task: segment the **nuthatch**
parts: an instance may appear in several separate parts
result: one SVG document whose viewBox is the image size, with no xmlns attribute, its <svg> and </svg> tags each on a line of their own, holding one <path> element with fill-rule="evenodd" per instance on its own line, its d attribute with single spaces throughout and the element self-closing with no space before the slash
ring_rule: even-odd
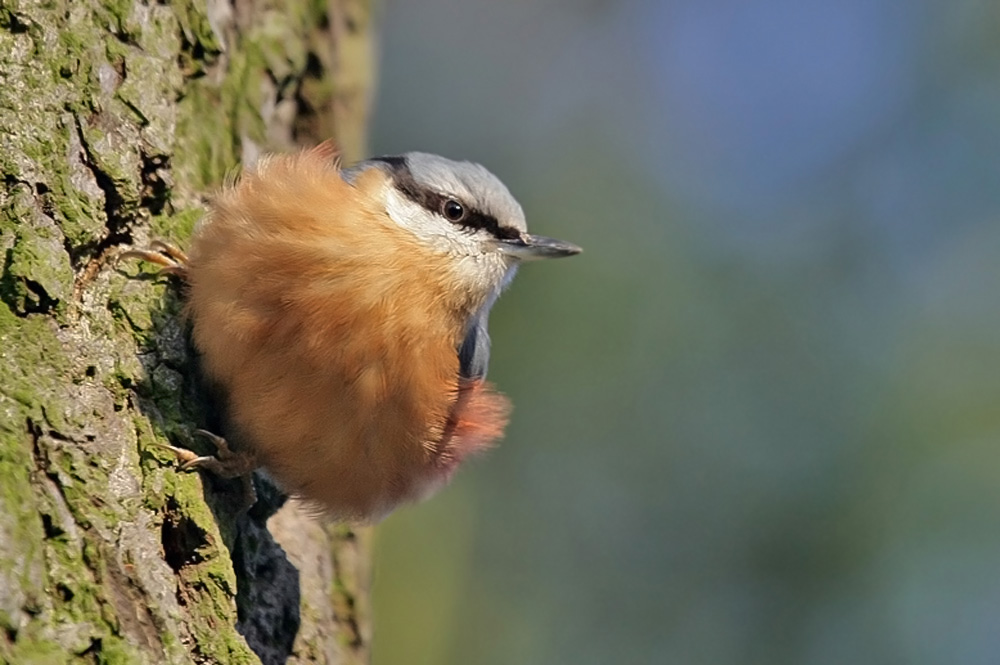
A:
<svg viewBox="0 0 1000 665">
<path fill-rule="evenodd" d="M 504 433 L 510 402 L 485 381 L 490 350 L 487 326 L 490 309 L 523 260 L 569 256 L 581 251 L 576 245 L 527 233 L 523 210 L 500 180 L 480 165 L 417 152 L 370 159 L 342 171 L 330 143 L 298 154 L 266 157 L 214 200 L 210 214 L 191 240 L 190 256 L 161 244 L 153 251 L 128 253 L 163 264 L 188 282 L 186 311 L 207 377 L 221 389 L 226 407 L 226 438 L 235 444 L 235 453 L 217 436 L 218 456 L 200 457 L 178 448 L 186 467 L 203 467 L 228 476 L 242 475 L 263 465 L 286 491 L 338 519 L 376 520 L 400 503 L 420 499 L 443 485 L 466 456 L 489 446 Z"/>
</svg>

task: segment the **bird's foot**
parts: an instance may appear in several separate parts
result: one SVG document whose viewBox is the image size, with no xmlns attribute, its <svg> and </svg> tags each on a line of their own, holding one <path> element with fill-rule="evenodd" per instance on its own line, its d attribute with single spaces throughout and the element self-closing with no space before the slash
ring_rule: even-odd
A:
<svg viewBox="0 0 1000 665">
<path fill-rule="evenodd" d="M 253 452 L 243 451 L 233 451 L 225 439 L 205 430 L 197 429 L 195 434 L 209 440 L 216 448 L 216 455 L 200 455 L 188 449 L 166 444 L 159 444 L 173 452 L 181 463 L 179 468 L 184 471 L 193 470 L 205 470 L 225 479 L 240 479 L 243 485 L 243 496 L 240 506 L 243 513 L 257 501 L 251 474 L 259 466 Z"/>
<path fill-rule="evenodd" d="M 188 259 L 187 254 L 171 243 L 161 240 L 153 240 L 147 249 L 134 249 L 126 251 L 119 256 L 119 260 L 124 259 L 140 259 L 163 266 L 159 272 L 163 274 L 174 275 L 186 280 Z"/>
</svg>

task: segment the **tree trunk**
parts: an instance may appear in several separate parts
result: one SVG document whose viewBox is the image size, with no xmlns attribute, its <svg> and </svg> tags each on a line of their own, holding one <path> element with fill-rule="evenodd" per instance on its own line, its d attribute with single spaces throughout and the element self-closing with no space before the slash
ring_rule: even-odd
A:
<svg viewBox="0 0 1000 665">
<path fill-rule="evenodd" d="M 178 471 L 166 443 L 206 450 L 192 432 L 213 422 L 188 349 L 178 285 L 115 260 L 127 248 L 165 237 L 183 247 L 211 192 L 242 161 L 252 161 L 261 150 L 286 150 L 334 136 L 352 159 L 362 151 L 372 78 L 370 6 L 363 0 L 190 0 L 164 4 L 148 0 L 0 0 L 0 310 L 0 662 L 18 663 L 360 663 L 368 660 L 368 533 L 324 524 L 300 513 L 258 478 L 261 500 L 248 514 L 237 509 L 238 484 Z"/>
</svg>

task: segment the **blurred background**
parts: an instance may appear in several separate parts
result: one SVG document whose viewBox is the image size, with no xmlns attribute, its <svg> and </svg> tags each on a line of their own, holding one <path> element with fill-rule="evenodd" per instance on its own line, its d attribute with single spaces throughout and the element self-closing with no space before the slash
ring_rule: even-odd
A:
<svg viewBox="0 0 1000 665">
<path fill-rule="evenodd" d="M 419 149 L 482 162 L 501 177 L 523 204 L 532 230 L 580 243 L 587 251 L 575 259 L 526 266 L 494 311 L 491 377 L 516 405 L 503 445 L 464 469 L 450 488 L 430 502 L 396 512 L 377 529 L 375 661 L 377 665 L 691 664 L 996 663 L 1000 653 L 1000 4 L 980 1 L 802 0 L 589 0 L 387 0 L 383 6 L 381 82 L 373 138 L 375 154 Z"/>
</svg>

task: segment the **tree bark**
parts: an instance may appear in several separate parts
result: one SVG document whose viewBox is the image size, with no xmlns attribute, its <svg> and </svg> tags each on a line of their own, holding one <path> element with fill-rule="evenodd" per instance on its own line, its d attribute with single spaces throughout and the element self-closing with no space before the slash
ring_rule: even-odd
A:
<svg viewBox="0 0 1000 665">
<path fill-rule="evenodd" d="M 179 285 L 115 260 L 125 250 L 164 237 L 183 247 L 210 194 L 235 167 L 266 150 L 286 150 L 334 136 L 351 159 L 362 152 L 373 75 L 371 8 L 365 0 L 189 0 L 163 4 L 149 0 L 0 1 L 0 344 L 0 662 L 20 663 L 363 663 L 369 658 L 368 532 L 322 524 L 283 500 L 263 478 L 256 479 L 262 499 L 248 514 L 237 509 L 238 484 L 178 471 L 165 443 L 207 450 L 192 432 L 212 423 L 213 414 L 197 377 L 182 318 Z"/>
</svg>

